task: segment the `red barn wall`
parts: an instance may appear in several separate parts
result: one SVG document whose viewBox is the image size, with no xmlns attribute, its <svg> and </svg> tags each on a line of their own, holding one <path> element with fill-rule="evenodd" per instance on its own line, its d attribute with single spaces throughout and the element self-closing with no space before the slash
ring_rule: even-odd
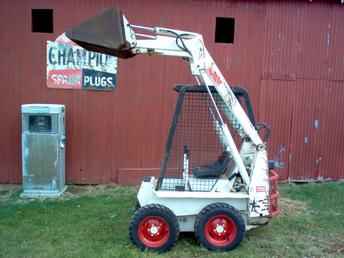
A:
<svg viewBox="0 0 344 258">
<path fill-rule="evenodd" d="M 122 184 L 136 184 L 144 175 L 157 175 L 176 98 L 173 87 L 177 83 L 193 83 L 187 64 L 176 58 L 139 56 L 133 59 L 119 61 L 117 88 L 111 92 L 47 89 L 46 84 L 46 40 L 53 40 L 67 29 L 108 7 L 119 6 L 133 24 L 163 26 L 198 32 L 204 35 L 206 45 L 230 84 L 245 86 L 249 91 L 259 121 L 265 121 L 272 125 L 272 136 L 269 146 L 270 158 L 274 158 L 279 149 L 285 149 L 281 156 L 287 167 L 280 171 L 282 180 L 336 179 L 344 178 L 344 141 L 343 137 L 344 123 L 341 112 L 344 102 L 344 8 L 339 1 L 249 1 L 200 0 L 170 1 L 79 0 L 75 1 L 3 0 L 0 4 L 1 93 L 0 98 L 0 140 L 1 144 L 0 167 L 0 183 L 21 183 L 20 105 L 26 103 L 58 103 L 67 105 L 67 143 L 66 174 L 68 183 L 85 183 L 90 184 L 114 182 Z M 54 34 L 31 33 L 31 9 L 54 9 Z M 234 45 L 214 43 L 215 21 L 217 16 L 234 17 L 236 21 Z"/>
</svg>

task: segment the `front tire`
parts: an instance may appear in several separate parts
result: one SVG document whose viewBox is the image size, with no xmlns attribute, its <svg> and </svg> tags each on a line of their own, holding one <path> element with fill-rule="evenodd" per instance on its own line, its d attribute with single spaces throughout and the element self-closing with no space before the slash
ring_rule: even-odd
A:
<svg viewBox="0 0 344 258">
<path fill-rule="evenodd" d="M 134 215 L 130 224 L 129 231 L 130 238 L 133 244 L 142 250 L 148 249 L 160 252 L 165 252 L 172 248 L 176 242 L 178 238 L 179 232 L 179 225 L 176 217 L 171 210 L 164 206 L 157 204 L 152 204 L 141 207 L 137 210 Z"/>
<path fill-rule="evenodd" d="M 200 212 L 196 219 L 195 226 L 195 235 L 200 244 L 209 250 L 214 251 L 226 251 L 231 250 L 238 246 L 244 237 L 245 233 L 245 224 L 244 220 L 238 211 L 229 205 L 225 203 L 215 203 L 207 206 Z"/>
</svg>

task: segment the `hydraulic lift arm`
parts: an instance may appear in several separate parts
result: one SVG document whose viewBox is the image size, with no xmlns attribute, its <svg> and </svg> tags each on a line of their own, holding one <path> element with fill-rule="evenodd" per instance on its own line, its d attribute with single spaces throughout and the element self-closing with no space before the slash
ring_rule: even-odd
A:
<svg viewBox="0 0 344 258">
<path fill-rule="evenodd" d="M 66 33 L 67 37 L 83 47 L 89 50 L 101 52 L 124 58 L 132 57 L 138 54 L 161 55 L 180 57 L 187 61 L 190 67 L 192 74 L 199 85 L 205 85 L 215 109 L 218 125 L 221 129 L 222 135 L 227 149 L 231 154 L 236 164 L 238 170 L 248 190 L 253 177 L 253 170 L 267 170 L 267 162 L 265 146 L 258 133 L 238 101 L 224 77 L 206 48 L 201 34 L 185 31 L 159 27 L 147 27 L 130 24 L 124 15 L 119 11 L 115 9 L 109 9 L 99 16 L 85 22 L 78 27 L 74 28 Z M 249 149 L 250 157 L 249 156 L 250 164 L 244 164 L 242 155 L 237 148 L 232 136 L 219 111 L 209 87 L 214 86 L 228 108 L 229 112 L 226 115 L 232 126 L 245 141 L 241 152 L 243 152 L 243 148 Z M 247 170 L 248 166 L 251 170 L 251 177 Z"/>
</svg>

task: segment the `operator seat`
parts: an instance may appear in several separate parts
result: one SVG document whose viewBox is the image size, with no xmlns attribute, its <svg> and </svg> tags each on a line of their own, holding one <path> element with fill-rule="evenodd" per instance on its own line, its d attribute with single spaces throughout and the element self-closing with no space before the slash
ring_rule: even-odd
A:
<svg viewBox="0 0 344 258">
<path fill-rule="evenodd" d="M 224 174 L 226 171 L 228 167 L 231 160 L 230 156 L 228 151 L 224 151 L 218 158 L 219 159 L 210 164 L 193 168 L 192 171 L 193 176 L 197 178 L 216 178 Z"/>
</svg>

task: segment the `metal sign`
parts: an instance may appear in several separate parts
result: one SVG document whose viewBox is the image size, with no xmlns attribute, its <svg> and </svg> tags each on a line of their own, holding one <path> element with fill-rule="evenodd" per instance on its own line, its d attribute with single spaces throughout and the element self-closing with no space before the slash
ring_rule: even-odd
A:
<svg viewBox="0 0 344 258">
<path fill-rule="evenodd" d="M 47 41 L 47 88 L 70 89 L 105 90 L 113 90 L 116 86 L 117 62 L 117 57 L 86 50 L 77 45 L 65 36 L 64 33 L 53 42 Z"/>
</svg>

